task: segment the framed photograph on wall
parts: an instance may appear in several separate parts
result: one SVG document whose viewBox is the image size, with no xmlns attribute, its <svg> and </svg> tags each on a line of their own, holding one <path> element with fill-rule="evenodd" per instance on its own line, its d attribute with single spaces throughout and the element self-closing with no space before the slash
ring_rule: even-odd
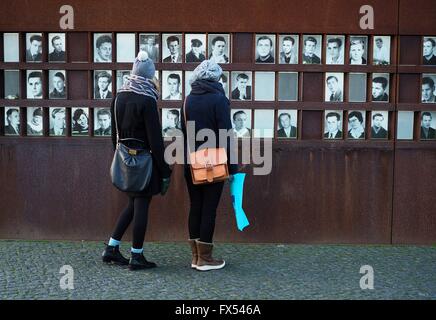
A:
<svg viewBox="0 0 436 320">
<path fill-rule="evenodd" d="M 343 111 L 341 110 L 326 110 L 324 113 L 325 117 L 324 126 L 324 139 L 334 140 L 337 139 L 342 139 L 343 137 L 342 127 Z"/>
<path fill-rule="evenodd" d="M 43 134 L 44 125 L 43 116 L 43 112 L 42 107 L 27 107 L 27 136 L 42 136 Z"/>
<path fill-rule="evenodd" d="M 4 131 L 5 135 L 12 136 L 16 136 L 20 135 L 20 108 L 18 107 L 5 107 L 4 110 L 5 114 L 4 115 Z"/>
<path fill-rule="evenodd" d="M 129 70 L 117 70 L 117 79 L 116 88 L 117 92 L 124 86 L 122 85 L 126 85 L 128 81 L 128 77 L 130 76 L 131 71 Z"/>
<path fill-rule="evenodd" d="M 348 76 L 348 101 L 351 102 L 366 102 L 367 100 L 367 74 L 365 73 L 349 73 Z"/>
<path fill-rule="evenodd" d="M 279 64 L 298 64 L 299 60 L 299 35 L 279 35 Z"/>
<path fill-rule="evenodd" d="M 27 70 L 27 99 L 42 99 L 43 97 L 42 85 L 43 77 L 42 70 Z"/>
<path fill-rule="evenodd" d="M 137 52 L 136 51 L 136 42 L 135 33 L 116 33 L 116 61 L 123 63 L 133 63 L 135 60 Z"/>
<path fill-rule="evenodd" d="M 148 55 L 151 60 L 155 63 L 159 62 L 160 48 L 160 35 L 156 33 L 142 33 L 140 34 L 139 35 L 139 50 L 147 52 Z"/>
<path fill-rule="evenodd" d="M 352 65 L 367 65 L 368 55 L 368 37 L 366 36 L 351 36 L 350 38 L 349 63 Z"/>
<path fill-rule="evenodd" d="M 208 51 L 209 59 L 213 59 L 218 63 L 225 64 L 230 63 L 230 49 L 231 43 L 230 34 L 208 34 Z"/>
<path fill-rule="evenodd" d="M 51 107 L 49 108 L 50 120 L 50 124 L 49 135 L 52 136 L 65 136 L 66 134 L 66 108 L 64 107 Z"/>
<path fill-rule="evenodd" d="M 254 109 L 254 119 L 253 138 L 274 138 L 274 120 L 275 114 L 274 110 L 270 109 Z"/>
<path fill-rule="evenodd" d="M 420 115 L 421 122 L 420 135 L 420 139 L 423 140 L 436 140 L 436 112 L 434 111 L 422 111 Z"/>
<path fill-rule="evenodd" d="M 162 34 L 162 63 L 182 63 L 182 34 Z"/>
<path fill-rule="evenodd" d="M 391 61 L 391 37 L 389 36 L 374 36 L 373 39 L 374 40 L 373 47 L 373 65 L 390 65 Z"/>
<path fill-rule="evenodd" d="M 71 119 L 71 126 L 72 130 L 71 132 L 72 136 L 88 136 L 89 134 L 89 108 L 83 107 L 76 107 L 71 110 L 72 114 Z"/>
<path fill-rule="evenodd" d="M 278 110 L 277 117 L 277 129 L 276 134 L 277 138 L 286 139 L 297 139 L 298 121 L 298 111 L 293 109 L 282 109 Z"/>
<path fill-rule="evenodd" d="M 413 140 L 414 134 L 414 112 L 412 111 L 398 111 L 397 114 L 397 139 L 400 140 Z"/>
<path fill-rule="evenodd" d="M 422 86 L 421 95 L 421 102 L 424 103 L 436 103 L 436 74 L 424 74 L 422 75 L 422 79 L 421 88 Z"/>
<path fill-rule="evenodd" d="M 255 101 L 275 101 L 275 72 L 255 72 Z"/>
<path fill-rule="evenodd" d="M 322 50 L 322 35 L 303 35 L 303 49 L 302 56 L 303 64 L 321 64 Z"/>
<path fill-rule="evenodd" d="M 67 97 L 66 71 L 64 70 L 49 70 L 49 98 L 52 99 L 66 99 Z"/>
<path fill-rule="evenodd" d="M 19 54 L 20 50 L 19 39 L 19 33 L 4 33 L 3 36 L 4 62 L 19 62 Z"/>
<path fill-rule="evenodd" d="M 94 36 L 94 62 L 99 63 L 111 63 L 112 61 L 112 34 L 110 33 L 95 33 Z"/>
<path fill-rule="evenodd" d="M 112 70 L 95 70 L 94 73 L 94 99 L 112 99 L 113 96 L 112 91 Z"/>
<path fill-rule="evenodd" d="M 19 99 L 20 95 L 19 93 L 20 91 L 20 71 L 18 70 L 4 70 L 4 95 L 5 99 Z"/>
<path fill-rule="evenodd" d="M 182 93 L 183 89 L 182 82 L 182 71 L 162 71 L 162 94 L 163 100 L 182 100 Z"/>
<path fill-rule="evenodd" d="M 206 59 L 206 34 L 185 34 L 185 63 L 200 63 Z"/>
<path fill-rule="evenodd" d="M 376 73 L 372 74 L 372 102 L 389 102 L 390 76 L 388 73 Z"/>
<path fill-rule="evenodd" d="M 48 61 L 51 62 L 66 62 L 66 40 L 65 33 L 49 33 L 48 50 L 49 50 Z"/>
<path fill-rule="evenodd" d="M 371 114 L 371 139 L 388 139 L 388 127 L 389 123 L 388 122 L 388 118 L 389 114 L 388 111 L 372 111 Z"/>
<path fill-rule="evenodd" d="M 327 35 L 326 40 L 326 64 L 333 65 L 343 65 L 344 63 L 345 47 L 345 36 L 341 35 Z"/>
<path fill-rule="evenodd" d="M 251 128 L 252 110 L 250 109 L 232 109 L 231 111 L 231 115 L 232 125 L 233 131 L 236 138 L 251 138 Z"/>
<path fill-rule="evenodd" d="M 434 66 L 436 66 L 436 36 L 426 36 L 424 37 L 423 38 L 423 53 L 422 51 L 423 59 L 423 65 Z"/>
<path fill-rule="evenodd" d="M 111 115 L 110 108 L 94 108 L 94 136 L 100 136 L 104 137 L 111 136 L 112 131 L 111 120 Z"/>
<path fill-rule="evenodd" d="M 256 34 L 255 38 L 256 42 L 255 62 L 261 64 L 275 64 L 275 56 L 276 48 L 275 50 L 276 39 L 276 35 L 266 34 Z"/>
<path fill-rule="evenodd" d="M 30 63 L 35 62 L 42 62 L 42 48 L 43 50 L 42 41 L 43 43 L 42 33 L 26 33 L 26 62 Z"/>
<path fill-rule="evenodd" d="M 179 137 L 183 136 L 181 125 L 181 108 L 162 108 L 162 137 L 167 138 Z"/>
<path fill-rule="evenodd" d="M 366 116 L 366 112 L 363 110 L 350 110 L 348 113 L 348 124 L 347 137 L 348 139 L 357 140 L 365 139 L 365 130 Z"/>
<path fill-rule="evenodd" d="M 326 73 L 325 76 L 325 101 L 328 102 L 343 102 L 344 100 L 343 87 L 344 89 L 344 74 L 342 73 Z"/>
<path fill-rule="evenodd" d="M 252 101 L 252 71 L 231 71 L 231 80 L 232 88 L 231 99 L 235 100 Z"/>
</svg>

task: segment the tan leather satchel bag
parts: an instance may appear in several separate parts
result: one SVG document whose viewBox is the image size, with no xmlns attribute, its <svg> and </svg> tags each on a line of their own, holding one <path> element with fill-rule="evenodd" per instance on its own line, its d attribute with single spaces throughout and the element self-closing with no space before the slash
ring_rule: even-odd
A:
<svg viewBox="0 0 436 320">
<path fill-rule="evenodd" d="M 229 174 L 227 162 L 227 153 L 225 148 L 207 148 L 193 152 L 189 152 L 189 145 L 187 142 L 187 147 L 189 155 L 190 165 L 192 180 L 194 185 L 207 184 L 228 180 Z M 185 97 L 184 110 L 185 127 L 187 130 L 186 105 L 186 99 Z"/>
</svg>

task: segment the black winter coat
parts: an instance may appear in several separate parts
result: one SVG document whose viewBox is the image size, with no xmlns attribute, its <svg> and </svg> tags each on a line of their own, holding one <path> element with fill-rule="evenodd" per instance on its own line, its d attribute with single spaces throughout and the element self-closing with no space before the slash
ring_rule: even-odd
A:
<svg viewBox="0 0 436 320">
<path fill-rule="evenodd" d="M 214 131 L 217 139 L 214 143 L 214 147 L 227 147 L 228 163 L 229 173 L 234 174 L 238 172 L 238 164 L 230 164 L 230 157 L 231 153 L 230 144 L 230 138 L 225 143 L 228 145 L 220 144 L 219 137 L 219 129 L 224 129 L 228 130 L 232 129 L 230 110 L 230 104 L 220 83 L 216 81 L 198 80 L 192 84 L 192 89 L 190 94 L 186 100 L 186 120 L 195 122 L 195 134 L 197 135 L 198 131 L 202 129 L 210 129 Z M 184 114 L 184 106 L 181 111 L 181 119 L 182 129 L 184 136 L 185 146 L 184 150 L 185 164 L 187 157 L 187 152 L 186 143 L 187 138 Z M 195 150 L 188 150 L 191 152 L 197 151 L 204 141 L 196 141 Z M 185 175 L 190 174 L 190 169 L 188 165 L 185 165 Z"/>
<path fill-rule="evenodd" d="M 136 142 L 129 142 L 125 144 L 131 147 L 143 147 L 151 151 L 153 162 L 153 170 L 151 180 L 149 185 L 142 193 L 127 193 L 132 196 L 150 196 L 160 193 L 162 181 L 162 178 L 170 177 L 172 171 L 164 159 L 164 147 L 162 135 L 162 130 L 159 118 L 159 114 L 156 101 L 150 97 L 130 92 L 120 92 L 112 101 L 111 109 L 112 139 L 114 150 L 117 142 L 114 109 L 115 100 L 117 100 L 116 115 L 120 139 L 129 138 L 136 138 L 144 141 L 144 145 Z"/>
</svg>

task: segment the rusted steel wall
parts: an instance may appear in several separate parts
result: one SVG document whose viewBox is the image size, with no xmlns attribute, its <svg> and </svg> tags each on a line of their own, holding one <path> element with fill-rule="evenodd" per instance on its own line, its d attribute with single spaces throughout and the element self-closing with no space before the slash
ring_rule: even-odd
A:
<svg viewBox="0 0 436 320">
<path fill-rule="evenodd" d="M 323 102 L 324 72 L 379 72 L 374 66 L 294 66 L 292 70 L 301 72 L 299 102 L 285 103 L 250 103 L 249 108 L 298 108 L 301 122 L 298 141 L 273 141 L 273 172 L 267 176 L 247 176 L 244 204 L 251 226 L 241 233 L 236 230 L 227 185 L 219 208 L 215 236 L 218 241 L 316 243 L 436 243 L 436 206 L 435 202 L 436 176 L 433 169 L 436 158 L 435 143 L 418 141 L 419 131 L 415 132 L 415 141 L 407 142 L 394 141 L 396 110 L 420 111 L 423 107 L 419 102 L 420 74 L 430 70 L 420 65 L 421 36 L 435 34 L 436 9 L 425 1 L 387 0 L 371 1 L 341 0 L 319 1 L 204 1 L 81 1 L 68 1 L 75 8 L 75 32 L 68 34 L 68 41 L 77 45 L 68 53 L 77 60 L 90 60 L 90 33 L 99 31 L 122 32 L 225 32 L 234 34 L 233 64 L 223 66 L 224 70 L 267 70 L 253 62 L 253 33 L 291 33 L 392 35 L 393 64 L 383 69 L 392 74 L 391 102 L 381 108 L 390 111 L 390 138 L 386 141 L 321 141 L 323 109 L 332 108 Z M 113 151 L 110 140 L 97 138 L 9 137 L 0 136 L 0 238 L 51 239 L 106 239 L 110 234 L 119 213 L 128 199 L 112 187 L 108 174 Z M 175 166 L 170 189 L 165 198 L 155 197 L 152 202 L 146 239 L 154 241 L 184 241 L 187 237 L 187 215 L 189 203 L 181 167 Z M 61 1 L 48 0 L 43 2 L 19 1 L 0 4 L 0 32 L 41 32 L 60 31 L 58 23 Z M 108 101 L 94 101 L 88 85 L 92 78 L 91 70 L 100 68 L 91 62 L 82 64 L 68 63 L 55 67 L 69 70 L 69 101 L 13 101 L 15 106 L 108 106 Z M 360 30 L 359 25 L 359 7 L 366 4 L 373 5 L 376 16 L 376 30 Z M 344 102 L 338 109 L 375 110 L 380 107 L 371 103 L 351 104 Z M 20 62 L 12 66 L 18 69 L 51 69 L 53 64 L 43 63 L 33 66 Z M 106 69 L 130 69 L 130 64 L 111 63 Z M 267 69 L 277 71 L 286 70 L 275 64 Z M 10 101 L 0 100 L 0 107 L 10 105 Z M 191 70 L 189 66 L 183 65 L 179 70 Z M 426 106 L 425 110 L 436 110 L 435 106 Z M 0 113 L 0 133 L 4 119 Z M 250 175 L 252 166 L 243 168 Z"/>
</svg>

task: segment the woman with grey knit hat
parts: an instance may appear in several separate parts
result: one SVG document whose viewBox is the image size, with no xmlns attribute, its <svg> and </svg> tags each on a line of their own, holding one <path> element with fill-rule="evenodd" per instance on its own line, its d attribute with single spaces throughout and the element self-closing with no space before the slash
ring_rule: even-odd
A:
<svg viewBox="0 0 436 320">
<path fill-rule="evenodd" d="M 155 65 L 145 52 L 141 51 L 136 58 L 129 78 L 113 100 L 111 108 L 112 116 L 112 139 L 114 150 L 117 142 L 117 133 L 124 144 L 131 148 L 139 148 L 150 150 L 153 162 L 151 181 L 145 189 L 137 193 L 127 193 L 128 199 L 128 206 L 122 211 L 114 231 L 102 256 L 104 262 L 129 266 L 133 270 L 157 267 L 155 263 L 146 260 L 143 254 L 143 245 L 148 217 L 148 209 L 153 195 L 160 193 L 164 195 L 168 188 L 171 171 L 164 159 L 164 147 L 157 103 L 159 94 L 157 82 L 155 76 Z M 133 229 L 133 241 L 130 260 L 123 257 L 119 250 L 121 239 L 132 220 L 134 222 Z M 118 125 L 118 133 L 116 127 L 115 120 Z"/>
<path fill-rule="evenodd" d="M 187 159 L 187 137 L 194 133 L 187 133 L 185 119 L 185 113 L 187 122 L 191 121 L 195 123 L 195 137 L 201 129 L 208 129 L 215 132 L 216 141 L 208 141 L 208 147 L 212 147 L 209 143 L 214 143 L 216 147 L 225 147 L 227 151 L 230 180 L 233 174 L 237 173 L 238 167 L 234 164 L 230 164 L 231 155 L 230 140 L 233 135 L 229 135 L 226 141 L 219 141 L 219 129 L 231 130 L 230 103 L 219 80 L 222 74 L 222 68 L 213 60 L 205 60 L 195 69 L 190 81 L 192 89 L 190 95 L 186 98 L 182 113 L 182 130 L 184 134 L 185 146 L 185 168 L 184 173 L 190 199 L 190 207 L 188 223 L 189 231 L 189 242 L 192 252 L 192 258 L 191 267 L 200 271 L 204 271 L 220 269 L 225 266 L 225 261 L 212 258 L 213 244 L 213 237 L 215 226 L 216 212 L 222 193 L 224 182 L 219 182 L 208 184 L 194 185 Z M 195 141 L 195 147 L 189 143 L 189 151 L 193 152 L 198 150 L 205 141 Z"/>
</svg>

